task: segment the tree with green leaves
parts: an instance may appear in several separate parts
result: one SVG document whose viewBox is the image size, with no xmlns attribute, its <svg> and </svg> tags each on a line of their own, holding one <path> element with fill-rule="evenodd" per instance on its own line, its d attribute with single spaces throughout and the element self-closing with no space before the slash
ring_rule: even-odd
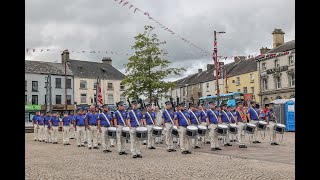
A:
<svg viewBox="0 0 320 180">
<path fill-rule="evenodd" d="M 167 54 L 162 48 L 161 50 L 159 46 L 166 43 L 165 41 L 162 42 L 158 39 L 156 34 L 151 34 L 155 27 L 149 26 L 145 26 L 143 34 L 139 33 L 135 38 L 135 43 L 132 47 L 133 50 L 135 50 L 135 55 L 129 57 L 129 62 L 125 64 L 126 70 L 125 69 L 126 74 L 125 79 L 120 82 L 128 87 L 123 94 L 129 98 L 139 99 L 140 94 L 150 98 L 150 102 L 153 102 L 157 96 L 157 94 L 166 93 L 169 89 L 174 87 L 176 85 L 172 82 L 165 82 L 164 78 L 171 74 L 180 75 L 180 71 L 181 72 L 186 70 L 183 68 L 177 68 L 169 67 L 170 61 L 163 57 Z"/>
</svg>

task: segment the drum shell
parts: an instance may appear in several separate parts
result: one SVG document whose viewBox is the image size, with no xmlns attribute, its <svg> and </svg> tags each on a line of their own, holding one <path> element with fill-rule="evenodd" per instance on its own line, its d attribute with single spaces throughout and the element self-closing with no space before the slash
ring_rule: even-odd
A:
<svg viewBox="0 0 320 180">
<path fill-rule="evenodd" d="M 156 137 L 160 137 L 162 134 L 162 130 L 164 129 L 154 129 L 153 127 L 152 131 L 152 135 Z"/>
<path fill-rule="evenodd" d="M 136 130 L 136 138 L 142 140 L 146 140 L 147 138 L 147 132 L 148 134 L 147 130 Z"/>
<path fill-rule="evenodd" d="M 173 128 L 172 129 L 172 135 L 176 137 L 179 137 L 179 134 L 177 129 Z"/>
<path fill-rule="evenodd" d="M 255 130 L 256 127 L 248 126 L 250 125 L 245 125 L 245 129 L 246 133 L 250 134 L 254 134 Z"/>
<path fill-rule="evenodd" d="M 286 128 L 282 127 L 276 125 L 274 126 L 275 128 L 276 133 L 280 134 L 284 134 L 285 129 Z"/>
<path fill-rule="evenodd" d="M 238 133 L 238 129 L 235 125 L 235 127 L 233 126 L 229 126 L 229 129 L 228 129 L 231 134 L 237 134 Z"/>
<path fill-rule="evenodd" d="M 191 137 L 196 137 L 198 132 L 198 128 L 194 129 L 189 129 L 187 126 L 186 136 L 187 134 L 187 136 L 193 138 Z"/>
<path fill-rule="evenodd" d="M 222 136 L 226 136 L 227 134 L 228 128 L 223 128 L 220 126 L 218 126 L 217 129 L 218 135 Z"/>
<path fill-rule="evenodd" d="M 107 133 L 108 137 L 112 139 L 116 139 L 116 130 L 113 130 L 107 129 Z"/>
<path fill-rule="evenodd" d="M 128 140 L 130 139 L 130 135 L 129 131 L 126 131 L 122 130 L 121 132 L 121 136 Z"/>
</svg>

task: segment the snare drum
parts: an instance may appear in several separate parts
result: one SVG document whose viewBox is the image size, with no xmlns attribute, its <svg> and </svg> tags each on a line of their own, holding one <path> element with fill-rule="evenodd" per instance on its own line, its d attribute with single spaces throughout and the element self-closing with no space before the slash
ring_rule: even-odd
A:
<svg viewBox="0 0 320 180">
<path fill-rule="evenodd" d="M 217 127 L 218 135 L 222 136 L 226 136 L 227 134 L 228 126 L 223 124 L 218 124 Z"/>
<path fill-rule="evenodd" d="M 175 137 L 179 137 L 179 135 L 178 131 L 177 126 L 173 126 L 172 129 L 172 135 Z"/>
<path fill-rule="evenodd" d="M 266 130 L 267 126 L 267 122 L 263 121 L 258 121 L 258 129 L 261 130 Z"/>
<path fill-rule="evenodd" d="M 230 124 L 229 127 L 229 129 L 228 129 L 231 134 L 237 134 L 238 130 L 237 125 L 235 124 Z"/>
<path fill-rule="evenodd" d="M 202 125 L 198 125 L 198 133 L 199 135 L 204 136 L 206 134 L 207 128 L 207 127 Z"/>
<path fill-rule="evenodd" d="M 161 137 L 163 128 L 159 126 L 154 126 L 152 130 L 152 132 L 153 136 L 157 137 Z"/>
<path fill-rule="evenodd" d="M 146 140 L 147 138 L 147 128 L 145 127 L 137 127 L 136 130 L 136 138 L 139 140 Z"/>
<path fill-rule="evenodd" d="M 276 133 L 280 134 L 284 134 L 284 133 L 286 126 L 283 124 L 278 123 L 274 126 L 275 128 Z"/>
<path fill-rule="evenodd" d="M 198 130 L 199 129 L 195 126 L 187 126 L 187 132 L 186 133 L 189 138 L 193 138 L 196 137 Z"/>
<path fill-rule="evenodd" d="M 116 139 L 116 127 L 108 127 L 107 130 L 108 137 L 111 139 Z"/>
<path fill-rule="evenodd" d="M 251 123 L 247 123 L 245 127 L 245 129 L 246 133 L 250 134 L 254 134 L 256 126 L 256 125 Z"/>
<path fill-rule="evenodd" d="M 131 139 L 130 138 L 130 128 L 128 127 L 123 127 L 121 131 L 121 133 L 122 137 L 123 137 L 127 140 Z"/>
</svg>

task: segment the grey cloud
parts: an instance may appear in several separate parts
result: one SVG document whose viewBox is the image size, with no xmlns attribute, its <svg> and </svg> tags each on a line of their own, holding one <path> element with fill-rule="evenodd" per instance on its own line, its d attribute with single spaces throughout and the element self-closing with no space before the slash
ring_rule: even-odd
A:
<svg viewBox="0 0 320 180">
<path fill-rule="evenodd" d="M 60 60 L 60 51 L 66 48 L 77 51 L 86 50 L 95 50 L 108 51 L 108 54 L 102 53 L 71 53 L 70 58 L 96 61 L 100 61 L 105 56 L 111 56 L 114 67 L 124 72 L 123 64 L 127 63 L 128 57 L 121 55 L 111 55 L 109 51 L 116 51 L 126 53 L 132 53 L 131 47 L 134 43 L 134 36 L 143 31 L 143 25 L 152 25 L 156 27 L 155 32 L 160 40 L 168 42 L 162 48 L 169 52 L 168 59 L 173 62 L 171 66 L 184 67 L 189 70 L 184 75 L 196 72 L 198 68 L 193 68 L 192 64 L 203 65 L 213 60 L 209 57 L 201 57 L 202 53 L 198 50 L 185 43 L 176 36 L 165 31 L 151 21 L 144 15 L 140 13 L 133 13 L 134 8 L 129 9 L 129 5 L 123 7 L 113 0 L 98 0 L 94 1 L 80 0 L 76 1 L 66 0 L 51 1 L 47 0 L 26 1 L 26 48 L 38 48 L 57 47 L 57 51 L 46 52 L 26 53 L 26 59 L 50 61 Z M 199 1 L 185 0 L 172 1 L 168 0 L 156 1 L 149 1 L 145 0 L 137 1 L 132 0 L 128 2 L 146 11 L 154 18 L 180 35 L 186 38 L 206 50 L 213 52 L 213 30 L 222 30 L 228 32 L 218 36 L 218 55 L 225 56 L 258 54 L 261 47 L 272 47 L 272 32 L 274 28 L 281 28 L 285 33 L 285 42 L 295 39 L 294 1 L 288 0 L 272 0 L 266 1 L 244 0 L 230 0 L 226 1 L 214 0 Z"/>
</svg>

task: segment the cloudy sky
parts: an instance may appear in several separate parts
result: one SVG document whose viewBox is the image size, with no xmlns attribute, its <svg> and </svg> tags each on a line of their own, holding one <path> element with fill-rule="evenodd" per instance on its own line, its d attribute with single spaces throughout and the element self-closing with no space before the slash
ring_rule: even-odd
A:
<svg viewBox="0 0 320 180">
<path fill-rule="evenodd" d="M 225 31 L 225 34 L 218 35 L 218 55 L 231 57 L 239 55 L 243 56 L 259 54 L 259 48 L 264 47 L 272 48 L 272 31 L 276 28 L 282 29 L 285 33 L 285 41 L 295 40 L 295 5 L 293 0 L 270 0 L 266 1 L 256 0 L 203 0 L 199 1 L 189 0 L 125 0 L 119 5 L 120 0 L 59 0 L 55 1 L 47 0 L 27 0 L 26 4 L 25 47 L 36 51 L 26 50 L 25 59 L 31 60 L 57 62 L 61 61 L 61 50 L 66 49 L 70 50 L 70 58 L 74 59 L 101 62 L 102 58 L 107 56 L 112 58 L 114 67 L 124 72 L 123 64 L 128 63 L 128 55 L 110 54 L 111 51 L 125 54 L 132 53 L 131 47 L 134 43 L 134 36 L 143 31 L 144 24 L 154 26 L 159 39 L 168 42 L 161 47 L 168 52 L 168 58 L 174 67 L 184 67 L 188 70 L 181 75 L 186 76 L 195 72 L 201 68 L 205 70 L 207 64 L 213 61 L 210 57 L 202 57 L 203 53 L 180 39 L 177 35 L 185 38 L 209 52 L 213 52 L 213 31 Z M 142 13 L 147 11 L 150 16 L 176 33 L 172 34 L 159 26 Z M 89 51 L 102 51 L 99 53 L 89 53 Z M 134 11 L 135 7 L 142 11 Z M 169 77 L 170 81 L 177 77 Z M 129 2 L 124 7 L 123 2 Z"/>
</svg>

